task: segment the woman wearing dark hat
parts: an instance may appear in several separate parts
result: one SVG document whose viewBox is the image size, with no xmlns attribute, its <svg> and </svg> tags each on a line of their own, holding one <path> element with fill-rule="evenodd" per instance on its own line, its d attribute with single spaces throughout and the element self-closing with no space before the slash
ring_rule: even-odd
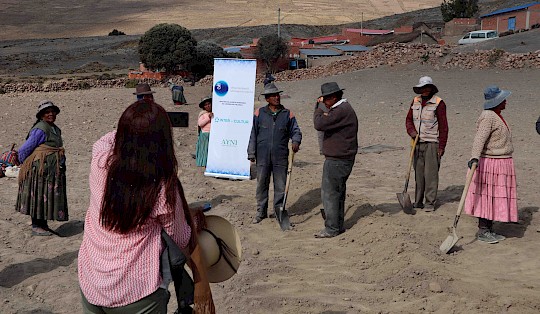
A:
<svg viewBox="0 0 540 314">
<path fill-rule="evenodd" d="M 144 99 L 148 101 L 153 101 L 154 97 L 153 96 L 154 91 L 152 91 L 150 85 L 146 83 L 140 83 L 136 85 L 136 91 L 132 94 L 136 95 L 138 101 Z"/>
<path fill-rule="evenodd" d="M 484 92 L 485 101 L 483 110 L 477 121 L 477 131 L 474 139 L 471 158 L 468 163 L 470 169 L 475 162 L 477 167 L 467 194 L 464 209 L 466 213 L 479 218 L 477 240 L 493 244 L 504 239 L 504 236 L 496 234 L 493 230 L 493 221 L 508 222 L 516 222 L 518 219 L 515 169 L 512 157 L 513 149 L 511 132 L 500 112 L 505 109 L 507 103 L 506 99 L 512 92 L 505 90 L 493 85 L 486 88 Z"/>
<path fill-rule="evenodd" d="M 199 113 L 198 120 L 199 133 L 196 148 L 196 166 L 202 167 L 206 167 L 208 154 L 208 149 L 209 137 L 211 126 L 211 121 L 213 117 L 212 108 L 212 96 L 207 96 L 203 98 L 199 104 L 199 108 L 204 109 Z"/>
<path fill-rule="evenodd" d="M 16 206 L 16 210 L 24 214 L 30 215 L 32 220 L 32 235 L 39 236 L 48 236 L 52 235 L 46 220 L 68 221 L 68 211 L 66 191 L 65 160 L 61 131 L 55 124 L 56 118 L 60 110 L 51 100 L 40 101 L 36 116 L 37 120 L 32 127 L 24 143 L 20 148 L 18 153 L 20 162 L 22 163 L 19 175 L 19 188 Z"/>
</svg>

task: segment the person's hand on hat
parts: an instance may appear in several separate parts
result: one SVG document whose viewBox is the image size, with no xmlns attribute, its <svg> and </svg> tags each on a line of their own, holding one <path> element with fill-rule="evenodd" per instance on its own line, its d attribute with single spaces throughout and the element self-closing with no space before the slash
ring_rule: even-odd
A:
<svg viewBox="0 0 540 314">
<path fill-rule="evenodd" d="M 206 217 L 204 214 L 202 206 L 197 208 L 193 208 L 195 209 L 190 208 L 190 212 L 195 224 L 196 230 L 195 230 L 197 234 L 202 230 L 206 228 L 207 226 L 206 221 Z"/>
</svg>

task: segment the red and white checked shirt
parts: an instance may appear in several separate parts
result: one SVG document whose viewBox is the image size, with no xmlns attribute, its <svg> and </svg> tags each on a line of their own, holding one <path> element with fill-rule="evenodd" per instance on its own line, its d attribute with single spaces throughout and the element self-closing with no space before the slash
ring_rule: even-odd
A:
<svg viewBox="0 0 540 314">
<path fill-rule="evenodd" d="M 160 274 L 160 256 L 163 250 L 161 238 L 162 227 L 181 248 L 187 247 L 191 233 L 191 230 L 185 219 L 182 204 L 179 200 L 175 209 L 175 219 L 167 219 L 167 214 L 169 210 L 165 205 L 166 198 L 164 190 L 161 191 L 156 204 L 150 218 L 144 226 L 125 235 L 113 232 L 103 228 L 99 218 L 107 174 L 105 163 L 114 146 L 115 130 L 100 138 L 93 146 L 91 166 L 89 178 L 90 188 L 90 203 L 85 220 L 84 234 L 78 258 L 78 275 L 81 289 L 83 294 L 90 303 L 98 306 L 115 307 L 127 305 L 137 301 L 151 294 L 157 290 L 162 282 Z"/>
</svg>

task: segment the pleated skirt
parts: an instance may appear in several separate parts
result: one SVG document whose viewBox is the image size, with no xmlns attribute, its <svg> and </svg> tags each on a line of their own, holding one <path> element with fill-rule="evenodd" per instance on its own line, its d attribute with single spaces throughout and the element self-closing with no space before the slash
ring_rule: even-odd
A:
<svg viewBox="0 0 540 314">
<path fill-rule="evenodd" d="M 202 167 L 206 167 L 207 163 L 208 151 L 209 136 L 210 132 L 200 132 L 199 134 L 197 143 L 196 148 L 196 166 Z"/>
<path fill-rule="evenodd" d="M 490 220 L 504 222 L 518 222 L 518 216 L 516 182 L 515 170 L 512 158 L 489 158 L 481 157 L 469 188 L 464 207 L 466 213 L 475 217 L 484 218 Z"/>
</svg>

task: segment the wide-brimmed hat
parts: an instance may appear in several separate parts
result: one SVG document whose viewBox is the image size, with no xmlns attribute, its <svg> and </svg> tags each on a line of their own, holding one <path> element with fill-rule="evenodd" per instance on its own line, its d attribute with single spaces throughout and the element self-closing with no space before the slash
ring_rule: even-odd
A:
<svg viewBox="0 0 540 314">
<path fill-rule="evenodd" d="M 321 85 L 321 93 L 320 97 L 322 97 L 330 95 L 344 90 L 345 89 L 341 89 L 336 82 L 329 82 Z"/>
<path fill-rule="evenodd" d="M 216 283 L 225 281 L 232 277 L 238 270 L 241 260 L 241 256 L 242 250 L 239 236 L 233 225 L 229 221 L 219 216 L 209 215 L 205 218 L 207 227 L 200 232 L 198 236 L 198 242 L 201 247 L 201 251 L 207 266 L 207 275 L 209 282 Z"/>
<path fill-rule="evenodd" d="M 40 102 L 38 106 L 38 112 L 36 113 L 36 117 L 37 119 L 41 119 L 42 111 L 43 111 L 48 108 L 53 107 L 58 115 L 59 112 L 60 114 L 60 110 L 52 101 L 48 100 L 44 100 Z"/>
<path fill-rule="evenodd" d="M 137 95 L 143 95 L 152 94 L 156 92 L 152 91 L 148 83 L 141 83 L 136 85 L 136 89 L 135 93 L 132 94 Z"/>
<path fill-rule="evenodd" d="M 276 85 L 273 83 L 269 83 L 264 86 L 264 90 L 262 94 L 261 92 L 261 95 L 267 95 L 279 93 L 282 93 L 283 91 L 278 89 Z"/>
<path fill-rule="evenodd" d="M 208 96 L 203 97 L 200 102 L 199 105 L 200 108 L 203 109 L 204 109 L 204 104 L 208 101 L 212 102 L 212 96 L 208 95 Z"/>
<path fill-rule="evenodd" d="M 415 86 L 413 87 L 413 91 L 417 94 L 421 94 L 421 88 L 427 86 L 431 86 L 432 88 L 432 93 L 434 94 L 438 93 L 438 89 L 433 83 L 433 81 L 431 77 L 427 76 L 424 76 L 419 79 L 419 83 Z"/>
<path fill-rule="evenodd" d="M 510 95 L 511 95 L 511 92 L 507 90 L 503 90 L 499 89 L 499 87 L 495 85 L 491 85 L 484 89 L 484 99 L 485 97 L 484 109 L 491 109 L 498 106 L 500 104 Z"/>
</svg>

